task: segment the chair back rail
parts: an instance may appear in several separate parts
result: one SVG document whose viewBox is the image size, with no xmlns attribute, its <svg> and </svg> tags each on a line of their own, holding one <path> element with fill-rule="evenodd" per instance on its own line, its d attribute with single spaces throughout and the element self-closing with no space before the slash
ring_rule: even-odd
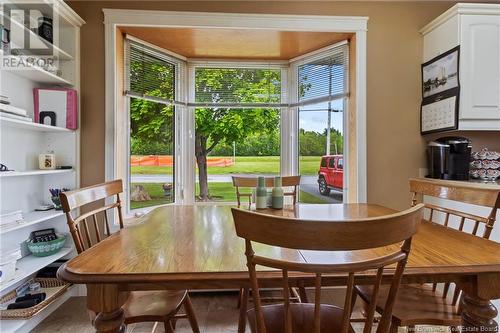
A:
<svg viewBox="0 0 500 333">
<path fill-rule="evenodd" d="M 120 193 L 124 192 L 121 179 L 112 181 L 75 190 L 61 193 L 60 195 L 61 205 L 66 216 L 68 225 L 78 253 L 82 252 L 111 235 L 111 231 L 108 216 L 108 211 L 117 210 L 120 228 L 123 228 L 123 219 L 121 207 Z M 114 196 L 116 198 L 115 202 L 93 209 L 74 218 L 71 212 L 76 209 L 86 205 L 95 203 L 103 199 Z M 104 230 L 101 231 L 100 225 L 104 225 Z"/>
<path fill-rule="evenodd" d="M 424 179 L 410 179 L 410 191 L 413 195 L 412 200 L 412 205 L 416 205 L 419 202 L 423 202 L 423 196 L 433 197 L 492 208 L 488 216 L 481 216 L 458 210 L 427 203 L 426 202 L 425 207 L 429 212 L 429 222 L 436 222 L 436 212 L 444 213 L 444 226 L 451 228 L 451 219 L 454 218 L 458 220 L 458 225 L 455 229 L 466 233 L 465 225 L 472 224 L 471 234 L 487 239 L 489 239 L 496 220 L 496 216 L 500 205 L 500 189 L 480 187 L 472 187 L 444 181 L 438 183 L 434 180 Z M 451 302 L 452 305 L 457 306 L 462 291 L 454 284 L 454 290 Z M 442 298 L 447 298 L 450 290 L 451 283 L 443 283 Z M 484 225 L 483 233 L 479 236 L 480 225 Z M 433 284 L 433 290 L 436 291 L 438 284 Z M 459 307 L 455 311 L 460 312 Z"/>
<path fill-rule="evenodd" d="M 241 204 L 241 197 L 248 197 L 248 202 L 250 206 L 251 203 L 251 193 L 246 193 L 240 192 L 240 188 L 256 187 L 258 183 L 258 177 L 232 176 L 232 181 L 236 191 L 237 201 L 239 207 Z M 284 193 L 285 196 L 291 196 L 293 199 L 293 203 L 295 206 L 297 194 L 297 189 L 300 184 L 301 175 L 295 176 L 282 176 L 282 187 L 293 187 L 293 191 Z M 274 177 L 265 177 L 265 187 L 274 187 Z"/>
<path fill-rule="evenodd" d="M 232 212 L 237 235 L 245 240 L 245 253 L 254 297 L 255 313 L 255 324 L 258 333 L 267 333 L 259 291 L 259 285 L 255 265 L 260 265 L 280 270 L 283 278 L 284 312 L 283 310 L 285 332 L 292 332 L 293 317 L 288 291 L 290 287 L 289 278 L 290 272 L 311 273 L 315 275 L 315 294 L 313 328 L 313 333 L 319 333 L 321 325 L 321 294 L 322 278 L 324 274 L 345 274 L 347 281 L 347 291 L 342 312 L 341 333 L 350 332 L 350 320 L 355 300 L 354 284 L 356 274 L 371 269 L 376 270 L 372 301 L 369 305 L 364 333 L 371 332 L 377 297 L 385 268 L 392 264 L 390 271 L 394 272 L 384 312 L 377 329 L 377 333 L 389 333 L 392 311 L 396 295 L 411 246 L 411 238 L 415 234 L 422 219 L 424 204 L 419 204 L 403 212 L 381 217 L 342 221 L 313 221 L 271 216 L 240 209 L 233 208 Z M 375 248 L 393 245 L 395 250 L 383 256 L 360 262 L 351 262 L 342 264 L 291 262 L 255 255 L 252 245 L 253 242 L 261 243 L 279 247 L 306 250 L 337 251 L 346 251 Z"/>
</svg>

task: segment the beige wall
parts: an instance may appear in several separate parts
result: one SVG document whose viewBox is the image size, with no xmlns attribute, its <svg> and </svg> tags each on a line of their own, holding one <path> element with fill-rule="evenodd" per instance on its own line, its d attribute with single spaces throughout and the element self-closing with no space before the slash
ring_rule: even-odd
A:
<svg viewBox="0 0 500 333">
<path fill-rule="evenodd" d="M 382 2 L 378 3 L 352 2 L 282 2 L 228 2 L 204 1 L 200 2 L 144 1 L 121 1 L 105 2 L 70 1 L 69 5 L 88 23 L 82 27 L 82 69 L 82 112 L 82 152 L 82 186 L 104 181 L 105 100 L 104 63 L 104 32 L 102 8 L 127 8 L 168 10 L 292 14 L 368 16 L 367 102 L 368 201 L 396 208 L 403 208 L 409 205 L 408 178 L 418 175 L 418 168 L 425 166 L 424 140 L 419 133 L 420 75 L 422 43 L 418 30 L 453 4 L 452 2 L 428 2 L 414 3 Z"/>
</svg>

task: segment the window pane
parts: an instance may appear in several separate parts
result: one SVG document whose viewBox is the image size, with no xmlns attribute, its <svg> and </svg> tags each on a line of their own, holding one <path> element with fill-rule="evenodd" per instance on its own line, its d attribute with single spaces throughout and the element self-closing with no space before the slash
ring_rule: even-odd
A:
<svg viewBox="0 0 500 333">
<path fill-rule="evenodd" d="M 328 153 L 327 144 L 328 112 L 329 106 L 327 102 L 318 104 L 309 105 L 305 107 L 299 108 L 299 171 L 302 176 L 300 190 L 300 202 L 307 203 L 340 203 L 343 199 L 343 169 L 335 167 L 335 159 L 337 159 L 337 166 L 343 153 L 343 99 L 331 101 L 330 110 L 330 148 Z M 322 156 L 330 156 L 328 164 Z"/>
<path fill-rule="evenodd" d="M 280 109 L 269 107 L 244 107 L 245 103 L 281 103 L 281 69 L 259 68 L 210 68 L 200 67 L 195 69 L 195 102 L 213 104 L 226 103 L 239 103 L 238 108 L 218 107 L 200 107 L 195 109 L 195 150 L 197 165 L 196 200 L 203 201 L 221 201 L 236 202 L 235 190 L 232 184 L 232 175 L 256 176 L 261 175 L 277 175 L 280 171 Z"/>
<path fill-rule="evenodd" d="M 130 154 L 131 160 L 130 191 L 129 195 L 130 201 L 129 206 L 131 210 L 174 202 L 174 129 L 174 107 L 131 97 L 130 102 Z"/>
<path fill-rule="evenodd" d="M 162 55 L 146 47 L 136 43 L 130 43 L 129 62 L 129 90 L 135 94 L 161 98 L 169 100 L 174 100 L 175 94 L 174 87 L 175 83 L 174 79 L 175 69 L 175 65 L 163 59 Z"/>
<path fill-rule="evenodd" d="M 299 66 L 298 72 L 299 92 L 299 102 L 305 102 L 319 98 L 345 94 L 347 90 L 345 77 L 347 68 L 347 48 L 344 46 L 335 51 L 331 54 L 320 59 L 315 60 L 303 65 Z"/>
<path fill-rule="evenodd" d="M 150 97 L 166 100 L 175 100 L 175 83 L 176 65 L 169 61 L 165 55 L 138 43 L 129 41 L 127 65 L 127 82 L 129 101 L 130 128 L 129 129 L 130 139 L 129 143 L 130 149 L 129 200 L 128 206 L 130 210 L 174 202 L 174 122 L 175 106 L 154 101 Z"/>
<path fill-rule="evenodd" d="M 196 82 L 195 101 L 198 103 L 280 103 L 281 99 L 281 69 L 231 68 L 196 68 Z"/>
<path fill-rule="evenodd" d="M 327 167 L 331 168 L 334 168 L 335 166 L 335 159 L 333 158 L 332 157 L 329 161 L 329 166 Z"/>
<path fill-rule="evenodd" d="M 280 175 L 280 109 L 227 109 L 197 108 L 195 112 L 196 122 L 196 134 L 195 147 L 197 164 L 196 201 L 213 201 L 236 202 L 236 195 L 231 176 L 236 175 L 253 176 Z M 250 193 L 252 189 L 244 189 L 240 192 Z"/>
</svg>

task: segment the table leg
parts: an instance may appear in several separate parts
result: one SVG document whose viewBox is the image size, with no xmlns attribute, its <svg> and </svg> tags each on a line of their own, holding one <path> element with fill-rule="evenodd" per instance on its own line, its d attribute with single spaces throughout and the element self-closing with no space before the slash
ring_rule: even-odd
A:
<svg viewBox="0 0 500 333">
<path fill-rule="evenodd" d="M 238 333 L 245 333 L 246 327 L 246 319 L 248 303 L 249 291 L 249 289 L 250 288 L 246 287 L 242 289 L 242 294 L 240 306 L 239 310 L 240 310 L 239 314 L 238 329 Z"/>
<path fill-rule="evenodd" d="M 128 297 L 128 292 L 121 292 L 117 285 L 101 284 L 87 284 L 87 308 L 97 314 L 93 322 L 93 325 L 97 333 L 124 333 L 126 329 L 124 322 L 125 318 L 123 309 L 121 307 L 126 301 Z"/>
<path fill-rule="evenodd" d="M 498 332 L 498 325 L 495 319 L 498 313 L 496 307 L 488 300 L 482 299 L 477 296 L 471 296 L 466 294 L 462 299 L 462 332 Z"/>
</svg>

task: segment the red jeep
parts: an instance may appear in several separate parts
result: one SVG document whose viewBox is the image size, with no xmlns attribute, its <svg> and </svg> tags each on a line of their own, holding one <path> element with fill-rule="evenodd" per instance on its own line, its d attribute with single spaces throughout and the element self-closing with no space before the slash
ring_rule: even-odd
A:
<svg viewBox="0 0 500 333">
<path fill-rule="evenodd" d="M 331 188 L 343 190 L 343 155 L 327 155 L 322 157 L 319 171 L 318 172 L 318 176 L 319 192 L 323 195 L 329 195 Z"/>
</svg>

